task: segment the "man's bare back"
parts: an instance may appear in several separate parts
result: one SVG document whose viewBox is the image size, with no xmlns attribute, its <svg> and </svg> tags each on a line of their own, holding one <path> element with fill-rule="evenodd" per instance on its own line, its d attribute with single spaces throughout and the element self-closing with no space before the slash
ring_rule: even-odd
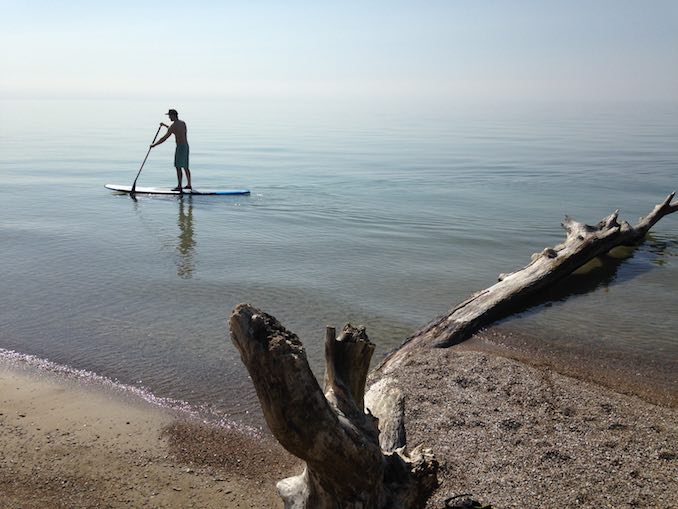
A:
<svg viewBox="0 0 678 509">
<path fill-rule="evenodd" d="M 175 139 L 177 144 L 187 144 L 187 127 L 185 122 L 178 119 L 169 126 L 166 136 L 167 135 L 175 134 Z"/>
</svg>

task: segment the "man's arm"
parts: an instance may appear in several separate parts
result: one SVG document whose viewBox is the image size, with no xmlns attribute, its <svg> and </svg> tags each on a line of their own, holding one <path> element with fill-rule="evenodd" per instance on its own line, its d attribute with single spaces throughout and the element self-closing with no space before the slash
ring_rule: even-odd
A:
<svg viewBox="0 0 678 509">
<path fill-rule="evenodd" d="M 160 123 L 161 127 L 162 126 L 168 127 L 168 130 L 166 134 L 157 141 L 149 146 L 152 148 L 160 144 L 161 144 L 169 138 L 174 132 L 174 125 L 173 123 L 170 127 L 163 123 Z"/>
</svg>

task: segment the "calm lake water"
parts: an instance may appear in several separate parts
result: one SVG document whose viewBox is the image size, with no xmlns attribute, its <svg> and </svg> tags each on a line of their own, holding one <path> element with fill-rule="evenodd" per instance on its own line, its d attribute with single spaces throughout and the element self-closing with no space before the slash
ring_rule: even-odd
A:
<svg viewBox="0 0 678 509">
<path fill-rule="evenodd" d="M 0 172 L 3 188 L 0 221 L 0 262 L 3 266 L 0 299 L 0 347 L 94 372 L 126 384 L 145 387 L 154 394 L 208 406 L 241 421 L 258 412 L 255 394 L 228 335 L 227 318 L 235 304 L 249 302 L 272 314 L 302 338 L 316 372 L 322 372 L 322 344 L 325 325 L 365 324 L 381 358 L 415 329 L 496 280 L 497 275 L 527 265 L 532 254 L 565 238 L 559 222 L 568 214 L 592 225 L 619 207 L 621 218 L 633 223 L 678 186 L 678 105 L 541 106 L 426 109 L 399 112 L 392 108 L 189 102 L 173 105 L 188 124 L 194 187 L 247 187 L 253 191 L 249 197 L 139 197 L 136 201 L 103 188 L 106 183 L 131 184 L 167 105 L 148 102 L 100 101 L 1 101 L 0 106 Z M 505 321 L 510 327 L 568 345 L 665 363 L 677 360 L 678 214 L 660 220 L 645 245 L 555 293 L 545 302 Z M 169 186 L 175 184 L 172 140 L 152 151 L 138 185 Z"/>
</svg>

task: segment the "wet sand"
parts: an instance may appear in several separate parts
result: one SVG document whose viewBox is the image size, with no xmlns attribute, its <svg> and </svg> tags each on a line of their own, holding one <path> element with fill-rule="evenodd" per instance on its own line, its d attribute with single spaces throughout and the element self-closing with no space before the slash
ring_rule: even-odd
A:
<svg viewBox="0 0 678 509">
<path fill-rule="evenodd" d="M 548 367 L 559 373 L 600 385 L 616 392 L 637 396 L 649 402 L 663 406 L 678 407 L 678 358 L 651 359 L 632 355 L 628 353 L 623 354 L 605 349 L 582 345 L 565 337 L 551 338 L 547 341 L 540 337 L 516 330 L 507 325 L 496 325 L 481 331 L 468 340 L 454 347 L 459 350 L 484 352 L 510 358 L 536 367 Z"/>
<path fill-rule="evenodd" d="M 84 386 L 56 375 L 0 366 L 0 506 L 28 508 L 107 508 L 151 507 L 156 508 L 281 508 L 282 504 L 275 492 L 275 480 L 300 470 L 299 464 L 268 437 L 252 436 L 242 432 L 207 426 L 196 420 L 179 419 L 176 414 L 130 396 L 122 396 L 111 391 Z"/>
</svg>

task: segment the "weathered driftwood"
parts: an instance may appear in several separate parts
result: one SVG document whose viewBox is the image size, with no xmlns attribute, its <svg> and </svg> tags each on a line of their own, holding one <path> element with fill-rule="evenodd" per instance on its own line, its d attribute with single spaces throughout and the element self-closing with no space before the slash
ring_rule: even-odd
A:
<svg viewBox="0 0 678 509">
<path fill-rule="evenodd" d="M 519 309 L 530 296 L 565 277 L 594 258 L 608 252 L 615 247 L 635 245 L 643 241 L 650 228 L 663 217 L 678 210 L 678 203 L 671 204 L 675 191 L 634 226 L 625 221 L 618 223 L 618 209 L 593 227 L 566 217 L 562 224 L 567 233 L 566 241 L 552 248 L 545 248 L 542 252 L 533 254 L 531 263 L 519 271 L 499 275 L 499 282 L 488 288 L 476 293 L 444 315 L 434 320 L 410 336 L 398 349 L 387 356 L 378 367 L 384 373 L 390 372 L 404 359 L 410 349 L 424 347 L 447 347 L 462 341 L 482 327 Z"/>
<path fill-rule="evenodd" d="M 403 397 L 395 382 L 388 376 L 413 348 L 445 347 L 462 341 L 480 328 L 524 306 L 528 298 L 565 277 L 594 258 L 618 246 L 634 245 L 642 241 L 652 226 L 664 216 L 678 210 L 678 203 L 672 203 L 673 193 L 634 226 L 618 221 L 618 210 L 593 227 L 567 217 L 562 224 L 567 233 L 566 242 L 533 255 L 531 264 L 513 273 L 500 275 L 498 283 L 476 294 L 415 333 L 379 365 L 381 379 L 364 394 L 369 364 L 374 348 L 364 331 L 347 325 L 338 339 L 333 328 L 328 328 L 325 342 L 326 368 L 323 392 L 309 367 L 303 347 L 297 336 L 286 330 L 275 318 L 248 305 L 238 305 L 230 318 L 231 336 L 252 378 L 268 425 L 280 443 L 289 451 L 307 463 L 301 475 L 280 481 L 277 486 L 287 508 L 358 508 L 365 509 L 422 507 L 435 485 L 437 465 L 430 452 L 420 447 L 406 454 Z"/>
<path fill-rule="evenodd" d="M 435 486 L 437 465 L 430 451 L 420 448 L 406 454 L 403 421 L 403 397 L 399 390 L 384 380 L 365 396 L 365 384 L 374 345 L 369 341 L 364 329 L 346 326 L 338 339 L 333 328 L 327 330 L 325 349 L 326 358 L 325 389 L 321 389 L 307 362 L 305 351 L 297 336 L 287 330 L 273 317 L 249 305 L 241 304 L 236 307 L 230 319 L 231 336 L 252 379 L 269 428 L 280 443 L 289 451 L 307 463 L 301 475 L 280 481 L 277 486 L 286 508 L 359 508 L 363 509 L 414 508 L 422 506 Z M 368 400 L 368 412 L 363 407 L 364 397 Z"/>
</svg>

